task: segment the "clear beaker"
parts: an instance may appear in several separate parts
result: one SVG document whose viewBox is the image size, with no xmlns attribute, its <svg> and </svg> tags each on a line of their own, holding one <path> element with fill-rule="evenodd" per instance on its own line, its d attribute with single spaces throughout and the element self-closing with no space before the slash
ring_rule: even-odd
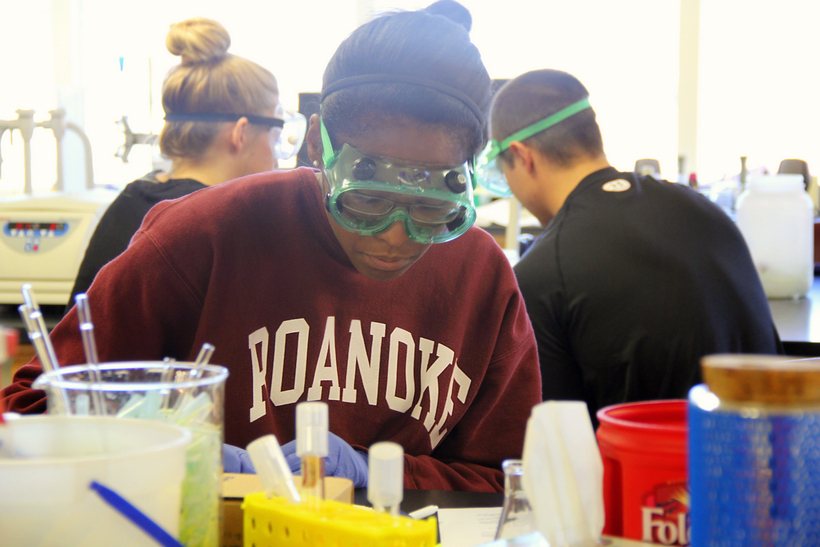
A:
<svg viewBox="0 0 820 547">
<path fill-rule="evenodd" d="M 502 467 L 505 477 L 505 494 L 502 512 L 495 538 L 496 540 L 517 538 L 537 531 L 534 514 L 522 485 L 523 463 L 520 459 L 503 460 Z"/>
<path fill-rule="evenodd" d="M 217 547 L 220 543 L 220 502 L 222 463 L 222 446 L 224 435 L 224 386 L 229 372 L 225 367 L 172 361 L 166 362 L 147 361 L 98 364 L 99 382 L 94 382 L 91 368 L 87 365 L 65 366 L 41 375 L 34 381 L 33 388 L 46 390 L 49 414 L 98 415 L 154 420 L 179 426 L 191 431 L 192 441 L 186 451 L 187 472 L 183 484 L 180 527 L 180 540 L 183 544 L 207 547 Z M 101 400 L 105 408 L 103 413 L 94 407 L 94 400 Z M 91 395 L 96 391 L 102 396 L 98 399 Z"/>
</svg>

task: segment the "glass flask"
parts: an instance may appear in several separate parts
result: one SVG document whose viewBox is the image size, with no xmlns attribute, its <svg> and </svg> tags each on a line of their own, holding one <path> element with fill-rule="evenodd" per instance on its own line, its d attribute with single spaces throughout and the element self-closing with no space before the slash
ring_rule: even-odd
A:
<svg viewBox="0 0 820 547">
<path fill-rule="evenodd" d="M 537 531 L 533 511 L 524 490 L 522 485 L 523 465 L 522 460 L 516 459 L 503 460 L 502 467 L 505 477 L 505 494 L 502 512 L 495 538 L 496 540 L 517 538 Z"/>
</svg>

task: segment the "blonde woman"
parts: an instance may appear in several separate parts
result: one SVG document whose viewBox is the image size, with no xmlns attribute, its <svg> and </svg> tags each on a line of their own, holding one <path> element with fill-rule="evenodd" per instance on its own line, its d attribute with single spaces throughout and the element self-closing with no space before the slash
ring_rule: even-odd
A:
<svg viewBox="0 0 820 547">
<path fill-rule="evenodd" d="M 90 241 L 76 279 L 66 311 L 73 306 L 75 295 L 86 291 L 101 268 L 126 249 L 131 238 L 152 206 L 161 201 L 183 197 L 195 191 L 246 175 L 278 168 L 278 160 L 290 158 L 297 153 L 306 129 L 305 117 L 287 110 L 280 104 L 277 80 L 271 72 L 252 61 L 229 53 L 230 37 L 226 29 L 216 20 L 198 17 L 172 24 L 166 38 L 166 45 L 171 54 L 181 57 L 181 62 L 169 71 L 163 84 L 162 99 L 166 122 L 162 130 L 159 143 L 162 154 L 173 162 L 168 173 L 151 174 L 129 183 L 106 211 Z"/>
</svg>

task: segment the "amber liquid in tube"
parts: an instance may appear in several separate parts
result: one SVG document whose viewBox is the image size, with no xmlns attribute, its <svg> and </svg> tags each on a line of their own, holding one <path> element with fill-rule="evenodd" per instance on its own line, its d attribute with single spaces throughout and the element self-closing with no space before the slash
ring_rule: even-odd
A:
<svg viewBox="0 0 820 547">
<path fill-rule="evenodd" d="M 302 494 L 304 503 L 308 504 L 314 509 L 319 510 L 320 500 L 324 499 L 324 479 L 325 475 L 324 458 L 320 456 L 310 455 L 305 455 L 301 457 L 302 485 Z"/>
</svg>

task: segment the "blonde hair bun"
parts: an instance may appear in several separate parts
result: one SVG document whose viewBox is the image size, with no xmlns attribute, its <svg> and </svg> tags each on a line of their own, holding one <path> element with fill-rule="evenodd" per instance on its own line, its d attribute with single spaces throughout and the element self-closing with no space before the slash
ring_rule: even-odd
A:
<svg viewBox="0 0 820 547">
<path fill-rule="evenodd" d="M 202 17 L 196 17 L 172 24 L 166 38 L 166 46 L 170 53 L 181 57 L 183 65 L 214 62 L 226 57 L 230 42 L 230 37 L 224 26 L 215 20 Z"/>
</svg>

